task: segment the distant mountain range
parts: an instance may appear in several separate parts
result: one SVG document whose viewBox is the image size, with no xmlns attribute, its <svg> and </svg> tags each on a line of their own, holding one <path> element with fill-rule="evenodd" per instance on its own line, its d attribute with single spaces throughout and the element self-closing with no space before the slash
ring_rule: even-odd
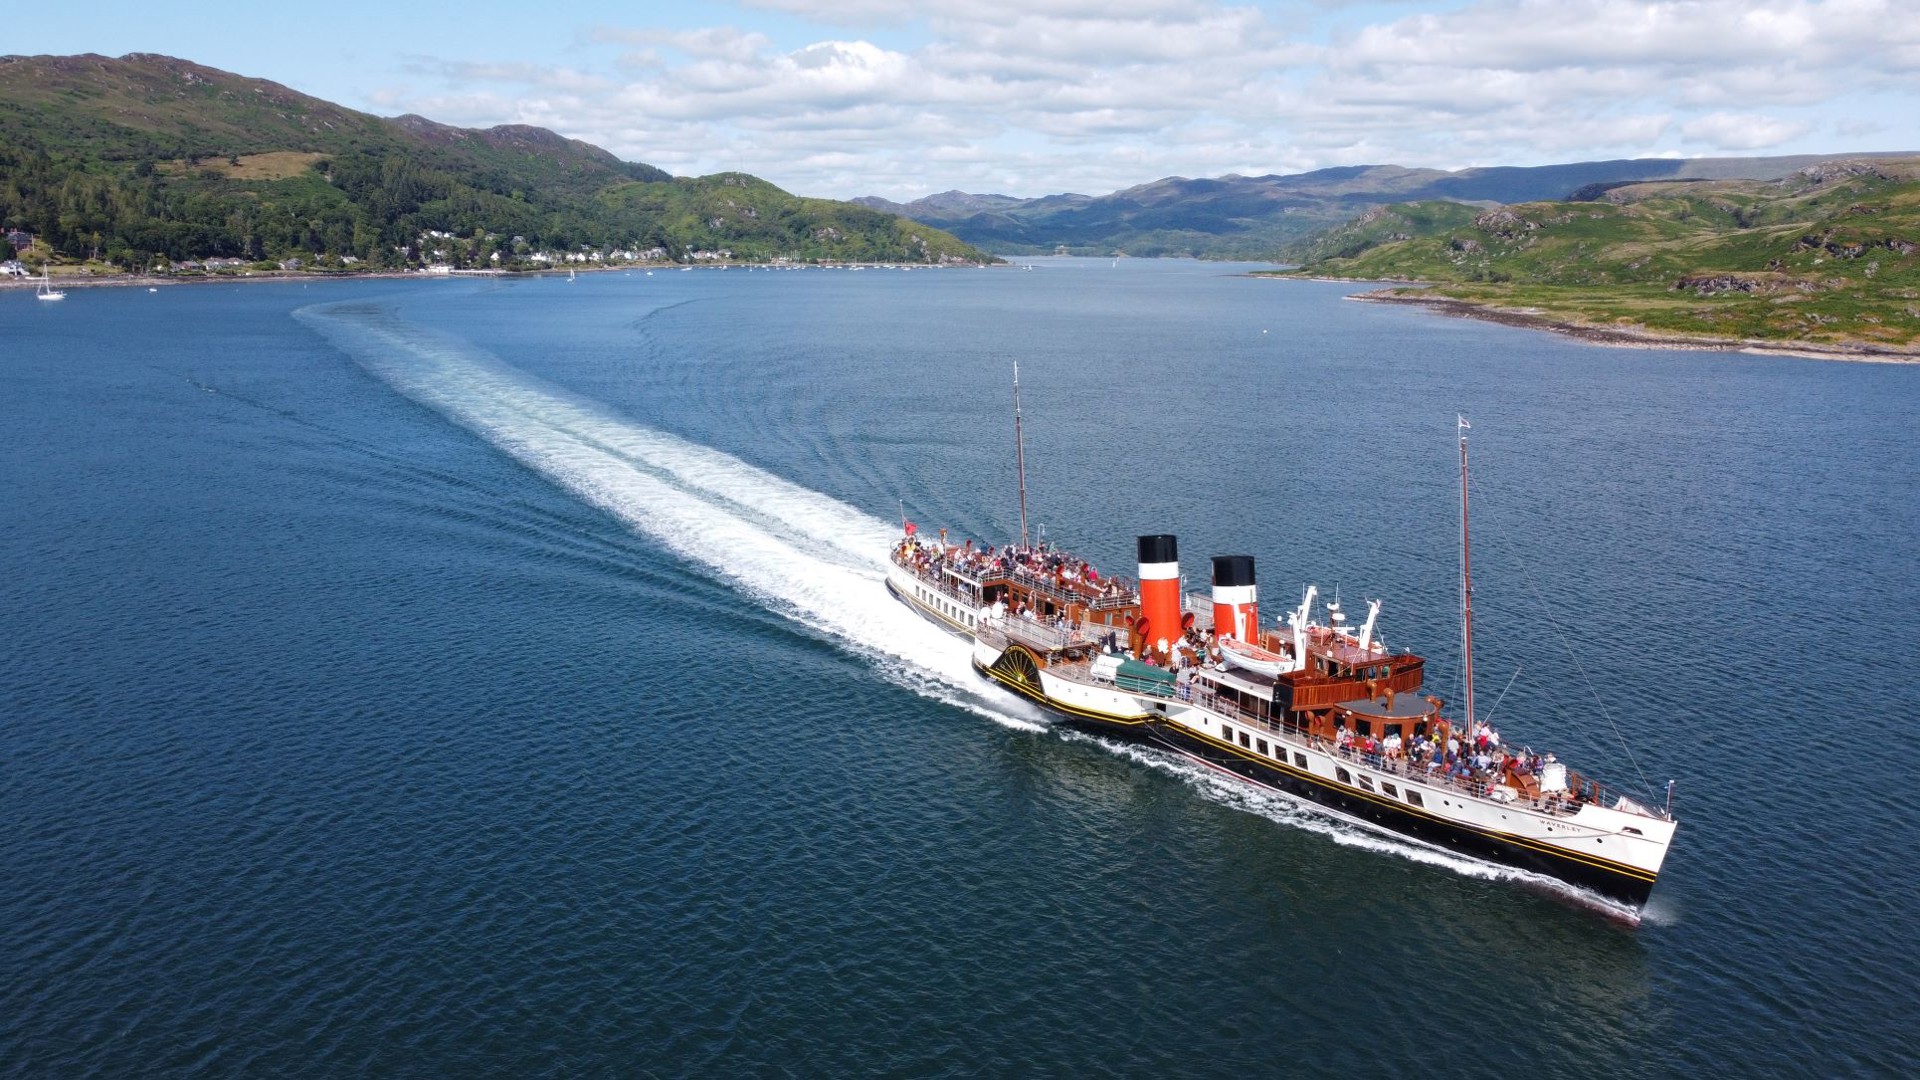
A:
<svg viewBox="0 0 1920 1080">
<path fill-rule="evenodd" d="M 158 54 L 96 56 L 0 56 L 0 227 L 32 234 L 40 257 L 101 258 L 122 266 L 222 256 L 251 260 L 303 259 L 303 265 L 521 265 L 549 253 L 651 251 L 657 259 L 979 261 L 988 257 L 935 228 L 845 202 L 799 198 L 745 173 L 683 179 L 541 128 L 515 125 L 472 131 L 409 115 L 390 120 L 348 109 L 278 85 Z"/>
<path fill-rule="evenodd" d="M 1636 181 L 1690 179 L 1776 179 L 1825 160 L 1908 157 L 1907 153 L 1741 158 L 1633 159 L 1525 167 L 1474 168 L 1453 172 L 1386 165 L 1339 167 L 1298 174 L 1195 179 L 1172 177 L 1105 195 L 1059 194 L 1030 199 L 950 191 L 902 204 L 869 195 L 852 201 L 938 227 L 969 243 L 1000 254 L 1044 254 L 1063 248 L 1072 254 L 1186 255 L 1217 258 L 1285 258 L 1309 234 L 1341 224 L 1379 206 L 1437 199 L 1486 206 L 1564 198 L 1582 188 Z"/>
</svg>

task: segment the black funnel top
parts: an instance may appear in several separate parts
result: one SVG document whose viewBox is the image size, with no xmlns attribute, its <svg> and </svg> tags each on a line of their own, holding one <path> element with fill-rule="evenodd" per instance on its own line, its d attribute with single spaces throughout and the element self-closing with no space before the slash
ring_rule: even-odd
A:
<svg viewBox="0 0 1920 1080">
<path fill-rule="evenodd" d="M 1177 562 L 1177 548 L 1175 535 L 1157 534 L 1138 537 L 1138 561 L 1141 565 L 1172 563 Z"/>
<path fill-rule="evenodd" d="M 1254 558 L 1247 555 L 1221 555 L 1212 557 L 1213 575 L 1212 584 L 1216 586 L 1231 587 L 1255 585 Z"/>
</svg>

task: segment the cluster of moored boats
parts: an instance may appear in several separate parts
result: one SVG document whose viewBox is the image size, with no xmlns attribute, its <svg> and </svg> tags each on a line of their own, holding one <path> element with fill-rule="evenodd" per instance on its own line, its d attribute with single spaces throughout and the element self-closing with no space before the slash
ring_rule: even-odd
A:
<svg viewBox="0 0 1920 1080">
<path fill-rule="evenodd" d="M 1669 809 L 1636 801 L 1546 755 L 1516 750 L 1475 718 L 1471 693 L 1471 600 L 1462 615 L 1468 665 L 1464 709 L 1454 716 L 1440 698 L 1424 693 L 1424 659 L 1390 649 L 1378 638 L 1379 601 L 1370 604 L 1362 627 L 1351 629 L 1337 600 L 1321 603 L 1313 587 L 1270 628 L 1260 622 L 1254 559 L 1241 554 L 1211 557 L 1211 595 L 1185 595 L 1175 536 L 1139 536 L 1137 579 L 1102 576 L 1083 560 L 1043 544 L 985 548 L 926 536 L 909 523 L 892 552 L 887 588 L 921 614 L 971 641 L 974 668 L 1007 689 L 1096 732 L 1159 744 L 1218 771 L 1442 848 L 1562 880 L 1636 909 L 1646 903 L 1677 827 Z M 1461 438 L 1464 546 L 1466 440 Z"/>
</svg>

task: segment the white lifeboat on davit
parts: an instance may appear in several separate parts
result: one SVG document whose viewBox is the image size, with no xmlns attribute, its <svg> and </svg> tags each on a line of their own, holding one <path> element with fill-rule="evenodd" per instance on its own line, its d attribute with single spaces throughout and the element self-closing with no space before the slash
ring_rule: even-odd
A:
<svg viewBox="0 0 1920 1080">
<path fill-rule="evenodd" d="M 1228 637 L 1217 638 L 1216 645 L 1227 664 L 1268 677 L 1277 677 L 1289 668 L 1286 658 L 1274 652 Z"/>
</svg>

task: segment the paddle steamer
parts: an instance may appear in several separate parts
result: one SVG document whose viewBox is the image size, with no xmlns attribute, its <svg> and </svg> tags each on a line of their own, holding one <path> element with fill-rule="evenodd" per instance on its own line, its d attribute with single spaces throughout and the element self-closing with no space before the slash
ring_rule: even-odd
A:
<svg viewBox="0 0 1920 1080">
<path fill-rule="evenodd" d="M 974 667 L 985 677 L 1089 730 L 1154 743 L 1242 781 L 1315 803 L 1333 813 L 1446 849 L 1573 884 L 1638 912 L 1658 878 L 1677 825 L 1668 806 L 1633 800 L 1543 754 L 1517 750 L 1475 717 L 1465 423 L 1460 433 L 1464 700 L 1456 716 L 1439 697 L 1423 694 L 1424 660 L 1410 652 L 1392 652 L 1376 636 L 1380 602 L 1372 602 L 1363 628 L 1353 632 L 1335 601 L 1315 619 L 1315 588 L 1272 629 L 1261 629 L 1253 558 L 1241 554 L 1212 557 L 1212 597 L 1183 594 L 1175 536 L 1139 536 L 1137 579 L 1103 576 L 1083 559 L 1026 538 L 1023 448 L 1020 454 L 1022 540 L 997 549 L 928 538 L 909 522 L 893 550 L 886 584 L 895 597 L 972 643 Z M 1016 371 L 1016 445 L 1021 441 Z"/>
</svg>

